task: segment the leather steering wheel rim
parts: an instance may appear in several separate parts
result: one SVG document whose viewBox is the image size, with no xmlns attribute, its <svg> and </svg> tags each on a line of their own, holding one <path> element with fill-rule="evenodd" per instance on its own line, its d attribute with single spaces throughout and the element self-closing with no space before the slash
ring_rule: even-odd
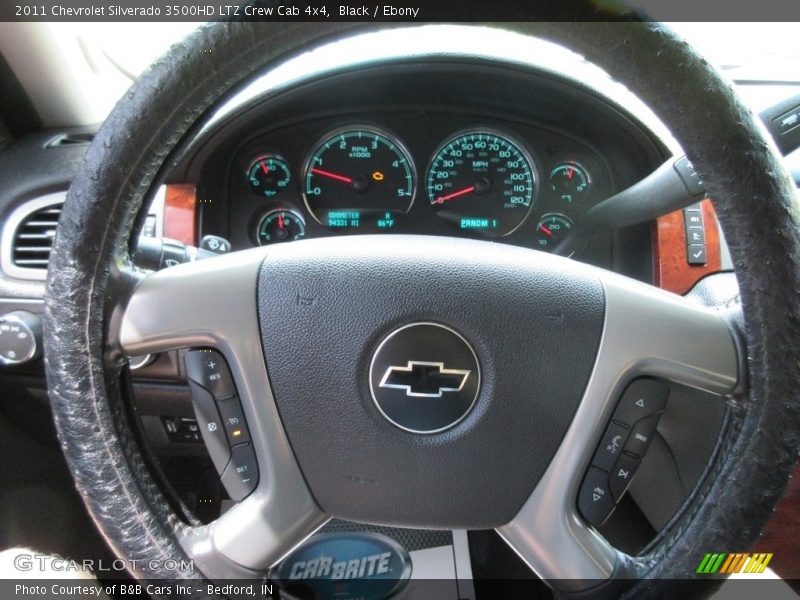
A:
<svg viewBox="0 0 800 600">
<path fill-rule="evenodd" d="M 167 157 L 201 117 L 252 74 L 310 46 L 348 34 L 396 25 L 295 23 L 291 24 L 215 23 L 202 28 L 174 47 L 136 82 L 101 127 L 71 187 L 62 215 L 48 273 L 45 324 L 45 356 L 49 391 L 59 439 L 77 487 L 102 534 L 118 555 L 146 565 L 151 559 L 187 559 L 178 539 L 185 526 L 153 482 L 128 424 L 120 377 L 123 361 L 108 337 L 113 335 L 125 281 L 135 287 L 129 255 L 130 236 L 147 190 L 164 167 Z M 758 122 L 711 66 L 664 26 L 642 23 L 517 23 L 508 28 L 554 41 L 581 53 L 638 94 L 670 128 L 705 181 L 733 256 L 746 326 L 747 388 L 733 400 L 730 425 L 724 430 L 715 460 L 686 508 L 674 519 L 646 556 L 636 558 L 635 571 L 642 578 L 630 592 L 637 597 L 671 595 L 694 574 L 698 555 L 714 549 L 746 549 L 756 538 L 788 481 L 800 438 L 800 387 L 796 383 L 800 352 L 795 332 L 800 330 L 800 247 L 795 190 Z M 178 577 L 178 573 L 134 570 L 136 577 Z M 756 223 L 771 223 L 770 237 L 755 229 Z M 708 579 L 702 584 L 711 590 L 720 581 Z M 204 574 L 185 572 L 180 577 L 201 578 Z"/>
</svg>

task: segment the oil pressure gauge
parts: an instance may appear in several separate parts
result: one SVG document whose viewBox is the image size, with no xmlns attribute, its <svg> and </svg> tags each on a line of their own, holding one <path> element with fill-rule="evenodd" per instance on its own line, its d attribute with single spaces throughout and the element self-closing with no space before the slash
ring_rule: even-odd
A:
<svg viewBox="0 0 800 600">
<path fill-rule="evenodd" d="M 259 156 L 253 160 L 248 169 L 247 176 L 249 188 L 254 193 L 271 199 L 287 187 L 291 180 L 291 171 L 286 161 L 277 155 L 266 154 Z"/>
</svg>

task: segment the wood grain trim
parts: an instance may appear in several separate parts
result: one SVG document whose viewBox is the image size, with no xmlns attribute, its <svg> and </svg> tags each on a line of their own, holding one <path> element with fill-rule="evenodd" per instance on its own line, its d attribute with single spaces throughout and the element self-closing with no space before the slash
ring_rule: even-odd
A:
<svg viewBox="0 0 800 600">
<path fill-rule="evenodd" d="M 707 261 L 706 265 L 689 265 L 687 261 L 686 238 L 682 209 L 657 218 L 654 233 L 654 284 L 663 289 L 682 295 L 691 289 L 701 278 L 721 270 L 721 251 L 719 233 L 716 215 L 712 203 L 707 199 L 702 201 L 701 206 L 703 215 L 706 244 Z"/>
<path fill-rule="evenodd" d="M 177 240 L 189 245 L 196 246 L 198 242 L 196 210 L 196 188 L 194 184 L 167 184 L 166 189 L 163 230 L 165 237 Z"/>
</svg>

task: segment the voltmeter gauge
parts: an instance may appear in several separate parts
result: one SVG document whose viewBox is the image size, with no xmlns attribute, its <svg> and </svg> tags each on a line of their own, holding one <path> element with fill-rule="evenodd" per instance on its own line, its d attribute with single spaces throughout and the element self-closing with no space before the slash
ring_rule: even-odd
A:
<svg viewBox="0 0 800 600">
<path fill-rule="evenodd" d="M 280 242 L 296 240 L 305 236 L 305 224 L 301 216 L 293 211 L 287 210 L 274 210 L 266 214 L 261 220 L 258 226 L 257 233 L 257 237 L 259 245 L 265 245 Z"/>
<path fill-rule="evenodd" d="M 591 180 L 588 171 L 578 163 L 573 161 L 570 161 L 559 164 L 550 171 L 550 184 L 551 188 L 559 197 L 563 201 L 570 203 L 574 203 L 579 201 L 585 196 L 591 185 Z"/>
<path fill-rule="evenodd" d="M 538 249 L 545 251 L 551 251 L 557 247 L 560 242 L 564 239 L 573 226 L 573 221 L 568 217 L 559 213 L 550 213 L 543 216 L 537 225 L 536 234 L 537 245 Z"/>
<path fill-rule="evenodd" d="M 268 198 L 272 198 L 288 187 L 291 180 L 291 171 L 285 160 L 275 155 L 265 154 L 254 159 L 247 170 L 247 179 L 250 190 L 254 193 Z"/>
</svg>

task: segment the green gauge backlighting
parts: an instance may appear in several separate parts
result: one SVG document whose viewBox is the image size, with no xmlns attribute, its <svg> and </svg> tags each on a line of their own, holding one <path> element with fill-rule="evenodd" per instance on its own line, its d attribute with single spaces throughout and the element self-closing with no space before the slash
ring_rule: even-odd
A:
<svg viewBox="0 0 800 600">
<path fill-rule="evenodd" d="M 560 242 L 564 239 L 573 226 L 573 221 L 568 217 L 559 213 L 550 213 L 543 216 L 537 225 L 536 233 L 537 245 L 538 249 L 545 251 L 551 251 L 557 247 Z"/>
<path fill-rule="evenodd" d="M 287 210 L 274 210 L 266 214 L 259 223 L 257 231 L 257 237 L 259 245 L 264 245 L 281 242 L 297 240 L 305 236 L 305 225 L 301 216 L 293 211 Z"/>
<path fill-rule="evenodd" d="M 457 228 L 477 232 L 488 237 L 499 237 L 509 234 L 519 227 L 528 215 L 533 203 L 535 187 L 535 175 L 531 160 L 521 145 L 505 135 L 488 130 L 481 130 L 457 135 L 445 142 L 434 155 L 427 175 L 427 192 L 430 203 L 437 216 Z"/>
<path fill-rule="evenodd" d="M 291 180 L 291 172 L 288 165 L 283 159 L 273 155 L 263 155 L 258 157 L 253 161 L 248 169 L 247 175 L 249 187 L 252 192 L 266 197 L 271 198 L 275 196 L 283 190 L 287 188 Z"/>
<path fill-rule="evenodd" d="M 333 229 L 356 229 L 376 231 L 392 228 L 396 221 L 410 210 L 416 192 L 416 175 L 411 158 L 400 142 L 389 135 L 377 129 L 365 126 L 341 129 L 328 134 L 315 147 L 307 160 L 303 175 L 303 197 L 310 213 L 323 226 Z"/>
<path fill-rule="evenodd" d="M 558 165 L 550 172 L 550 187 L 558 195 L 560 199 L 566 202 L 573 203 L 582 199 L 591 186 L 591 181 L 588 171 L 578 163 L 573 161 L 569 161 Z"/>
</svg>

